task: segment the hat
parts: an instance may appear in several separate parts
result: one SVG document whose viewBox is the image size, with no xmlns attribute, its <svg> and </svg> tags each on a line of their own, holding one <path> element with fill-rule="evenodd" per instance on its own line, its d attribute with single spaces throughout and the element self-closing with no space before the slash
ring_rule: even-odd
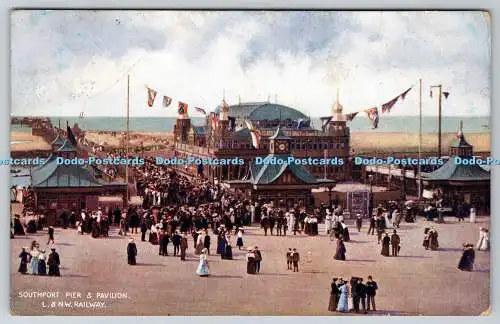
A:
<svg viewBox="0 0 500 324">
<path fill-rule="evenodd" d="M 134 238 L 130 238 L 129 241 L 130 242 L 134 242 Z"/>
</svg>

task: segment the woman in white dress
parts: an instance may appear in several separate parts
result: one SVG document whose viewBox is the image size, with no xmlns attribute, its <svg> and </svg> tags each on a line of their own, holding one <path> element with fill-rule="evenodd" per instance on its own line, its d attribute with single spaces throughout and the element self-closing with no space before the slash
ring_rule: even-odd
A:
<svg viewBox="0 0 500 324">
<path fill-rule="evenodd" d="M 488 229 L 484 228 L 480 228 L 480 236 L 478 242 L 476 246 L 476 249 L 480 251 L 488 251 L 490 247 L 489 240 L 489 233 Z"/>
<path fill-rule="evenodd" d="M 196 274 L 201 277 L 205 277 L 209 276 L 208 254 L 208 251 L 205 247 L 202 251 L 202 253 L 200 256 L 200 261 L 198 266 L 196 270 Z"/>
<path fill-rule="evenodd" d="M 34 246 L 32 250 L 30 252 L 31 258 L 28 270 L 29 272 L 29 274 L 37 275 L 38 274 L 39 260 L 39 255 L 40 253 L 37 246 Z"/>
</svg>

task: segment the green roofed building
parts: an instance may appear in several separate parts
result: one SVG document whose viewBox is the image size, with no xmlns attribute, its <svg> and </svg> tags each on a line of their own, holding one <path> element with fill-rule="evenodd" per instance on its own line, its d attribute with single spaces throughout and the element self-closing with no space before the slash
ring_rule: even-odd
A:
<svg viewBox="0 0 500 324">
<path fill-rule="evenodd" d="M 452 143 L 450 147 L 450 157 L 448 161 L 438 169 L 432 172 L 422 174 L 423 185 L 427 189 L 442 192 L 442 197 L 447 205 L 455 207 L 461 203 L 465 203 L 470 204 L 476 208 L 484 206 L 490 206 L 490 172 L 486 170 L 478 164 L 463 163 L 463 161 L 469 161 L 473 159 L 473 146 L 467 142 L 463 133 L 461 122 L 460 130 L 457 134 L 457 138 Z M 489 212 L 487 209 L 483 212 Z"/>
<path fill-rule="evenodd" d="M 240 180 L 248 173 L 251 161 L 257 157 L 264 157 L 269 153 L 271 138 L 279 126 L 282 133 L 289 137 L 289 149 L 291 154 L 298 158 L 310 158 L 336 157 L 346 161 L 343 165 L 327 165 L 325 170 L 324 166 L 310 165 L 303 166 L 309 173 L 316 178 L 325 177 L 338 181 L 351 180 L 350 150 L 350 132 L 346 117 L 337 94 L 337 99 L 330 109 L 320 109 L 327 117 L 323 125 L 313 125 L 311 118 L 295 108 L 274 102 L 241 102 L 231 105 L 222 100 L 215 110 L 206 115 L 206 125 L 202 127 L 192 126 L 189 117 L 185 114 L 178 117 L 174 129 L 174 147 L 179 159 L 192 156 L 201 158 L 224 159 L 242 158 L 245 162 L 240 165 L 211 165 L 203 168 L 202 172 L 197 166 L 178 167 L 180 172 L 198 176 L 202 175 L 214 182 L 220 182 Z"/>
<path fill-rule="evenodd" d="M 36 207 L 38 212 L 46 215 L 48 225 L 58 225 L 57 219 L 62 213 L 73 211 L 78 214 L 81 209 L 89 208 L 93 209 L 97 207 L 99 197 L 103 195 L 120 195 L 126 203 L 126 183 L 105 183 L 97 180 L 88 165 L 69 164 L 69 165 L 58 163 L 58 158 L 70 159 L 77 158 L 77 151 L 68 141 L 64 141 L 60 147 L 52 154 L 44 164 L 32 170 L 31 175 L 31 186 L 35 193 L 36 201 Z"/>
<path fill-rule="evenodd" d="M 231 188 L 243 190 L 248 190 L 253 198 L 268 201 L 273 201 L 275 205 L 285 207 L 302 206 L 309 206 L 314 205 L 310 203 L 312 198 L 311 189 L 321 187 L 335 187 L 335 181 L 327 179 L 316 179 L 303 165 L 291 162 L 292 156 L 290 150 L 290 141 L 293 139 L 285 134 L 279 126 L 274 135 L 270 137 L 269 153 L 265 158 L 264 163 L 258 164 L 256 160 L 253 160 L 246 176 L 241 180 L 235 180 L 226 182 Z"/>
</svg>

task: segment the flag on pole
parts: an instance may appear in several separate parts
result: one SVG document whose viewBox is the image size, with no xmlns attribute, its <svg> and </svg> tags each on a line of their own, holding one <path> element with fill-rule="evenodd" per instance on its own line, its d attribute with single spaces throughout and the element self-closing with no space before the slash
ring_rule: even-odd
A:
<svg viewBox="0 0 500 324">
<path fill-rule="evenodd" d="M 379 118 L 379 114 L 377 106 L 363 111 L 366 112 L 368 116 L 368 117 L 372 123 L 372 129 L 374 129 L 378 128 Z"/>
<path fill-rule="evenodd" d="M 187 114 L 188 106 L 186 103 L 182 102 L 179 101 L 178 104 L 178 114 L 181 115 Z"/>
<path fill-rule="evenodd" d="M 67 123 L 67 135 L 68 139 L 73 146 L 75 146 L 77 145 L 77 141 L 69 125 L 68 120 Z"/>
<path fill-rule="evenodd" d="M 247 120 L 248 121 L 245 121 L 247 126 L 250 131 L 250 132 L 252 139 L 252 144 L 254 147 L 254 148 L 258 149 L 260 146 L 261 135 L 259 130 L 257 130 L 251 122 Z"/>
<path fill-rule="evenodd" d="M 347 121 L 351 121 L 356 117 L 359 112 L 354 112 L 352 113 L 346 114 L 345 116 Z"/>
<path fill-rule="evenodd" d="M 297 123 L 297 129 L 300 129 L 303 125 L 304 121 L 305 120 L 301 118 L 296 121 Z"/>
<path fill-rule="evenodd" d="M 195 107 L 195 110 L 205 115 L 206 115 L 206 113 L 205 109 L 199 107 Z"/>
<path fill-rule="evenodd" d="M 214 129 L 217 127 L 218 119 L 218 117 L 216 113 L 215 112 L 211 112 L 210 114 L 210 118 L 211 128 Z"/>
<path fill-rule="evenodd" d="M 327 116 L 329 117 L 322 117 L 320 118 L 322 123 L 322 131 L 325 132 L 327 126 L 330 122 L 332 118 L 332 116 Z"/>
<path fill-rule="evenodd" d="M 157 95 L 157 91 L 156 91 L 153 89 L 146 86 L 147 92 L 148 102 L 148 106 L 151 107 L 153 106 L 155 99 Z"/>
<path fill-rule="evenodd" d="M 163 108 L 167 108 L 171 103 L 172 102 L 172 98 L 171 98 L 167 96 L 163 96 Z"/>
</svg>

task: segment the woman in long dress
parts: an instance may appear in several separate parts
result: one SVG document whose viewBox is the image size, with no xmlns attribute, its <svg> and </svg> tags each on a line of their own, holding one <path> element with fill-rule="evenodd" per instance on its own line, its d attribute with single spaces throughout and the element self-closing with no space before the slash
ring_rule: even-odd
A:
<svg viewBox="0 0 500 324">
<path fill-rule="evenodd" d="M 28 267 L 30 255 L 27 251 L 28 248 L 27 247 L 23 247 L 19 257 L 21 259 L 19 269 L 18 271 L 23 274 L 26 274 L 28 271 Z"/>
<path fill-rule="evenodd" d="M 382 240 L 382 246 L 381 255 L 385 256 L 389 256 L 390 250 L 390 238 L 388 235 L 388 233 L 385 233 L 385 235 Z"/>
<path fill-rule="evenodd" d="M 473 244 L 468 243 L 464 245 L 464 250 L 461 258 L 458 265 L 458 269 L 462 270 L 463 271 L 473 271 L 474 260 L 475 258 L 475 253 Z"/>
<path fill-rule="evenodd" d="M 225 250 L 223 256 L 222 254 L 222 259 L 231 260 L 233 259 L 232 254 L 232 247 L 230 241 L 230 237 L 228 234 L 225 238 Z"/>
<path fill-rule="evenodd" d="M 333 278 L 331 285 L 331 291 L 329 300 L 328 311 L 335 312 L 337 311 L 338 300 L 339 294 L 340 296 L 340 291 L 337 285 L 337 278 Z"/>
<path fill-rule="evenodd" d="M 349 232 L 347 225 L 343 222 L 341 222 L 342 230 L 342 235 L 343 239 L 345 242 L 349 242 L 350 241 L 350 237 Z"/>
<path fill-rule="evenodd" d="M 340 283 L 341 281 L 341 285 L 339 288 L 340 293 L 340 297 L 337 308 L 337 311 L 342 312 L 347 312 L 349 311 L 348 304 L 348 300 L 349 290 L 348 286 L 345 281 L 344 282 L 341 278 Z"/>
<path fill-rule="evenodd" d="M 39 274 L 38 273 L 38 269 L 39 259 L 38 259 L 40 252 L 39 254 L 38 247 L 36 246 L 34 246 L 30 253 L 31 257 L 31 260 L 29 266 L 29 273 L 35 275 Z"/>
<path fill-rule="evenodd" d="M 39 256 L 38 273 L 40 275 L 46 275 L 47 273 L 46 263 L 45 258 L 45 250 L 41 250 Z"/>
<path fill-rule="evenodd" d="M 195 255 L 201 255 L 202 251 L 204 248 L 204 236 L 200 230 L 198 233 L 198 234 L 197 238 L 195 251 Z"/>
<path fill-rule="evenodd" d="M 128 264 L 131 265 L 136 265 L 137 248 L 133 238 L 130 238 L 129 242 L 127 246 L 127 252 Z"/>
<path fill-rule="evenodd" d="M 255 254 L 252 249 L 249 249 L 247 255 L 246 254 L 247 266 L 247 274 L 254 274 L 256 273 Z"/>
<path fill-rule="evenodd" d="M 208 254 L 208 250 L 205 248 L 204 248 L 200 256 L 200 261 L 198 266 L 196 270 L 196 274 L 201 277 L 205 277 L 209 276 Z"/>
<path fill-rule="evenodd" d="M 480 231 L 480 237 L 477 243 L 476 248 L 477 250 L 482 251 L 488 251 L 490 248 L 489 237 L 489 233 L 488 229 L 484 228 L 481 228 Z"/>
<path fill-rule="evenodd" d="M 429 241 L 430 249 L 432 250 L 436 250 L 439 248 L 438 237 L 438 231 L 433 228 L 431 228 L 431 229 L 428 234 L 429 234 Z"/>
<path fill-rule="evenodd" d="M 334 259 L 339 260 L 345 261 L 346 259 L 345 255 L 346 251 L 345 245 L 343 241 L 342 236 L 339 236 L 337 239 L 337 243 L 336 252 L 334 258 Z"/>
<path fill-rule="evenodd" d="M 158 245 L 159 244 L 158 235 L 158 228 L 154 224 L 151 226 L 149 238 L 149 242 L 154 245 Z"/>
<path fill-rule="evenodd" d="M 216 253 L 219 254 L 223 255 L 225 252 L 225 231 L 221 229 L 217 237 L 217 249 Z"/>
<path fill-rule="evenodd" d="M 240 229 L 237 234 L 237 241 L 236 245 L 237 245 L 240 251 L 244 244 L 243 241 L 243 233 L 241 229 Z"/>
</svg>

